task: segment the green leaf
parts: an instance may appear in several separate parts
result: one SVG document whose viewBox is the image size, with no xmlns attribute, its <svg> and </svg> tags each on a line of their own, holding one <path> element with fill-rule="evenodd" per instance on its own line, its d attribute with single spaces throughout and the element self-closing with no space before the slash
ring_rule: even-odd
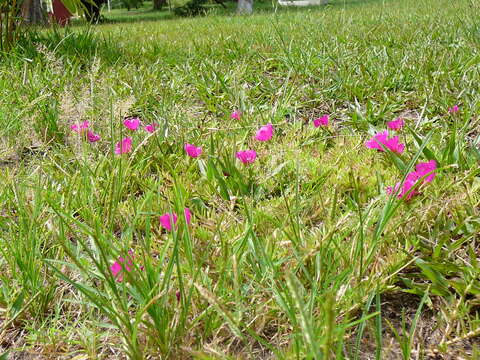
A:
<svg viewBox="0 0 480 360">
<path fill-rule="evenodd" d="M 287 285 L 289 290 L 292 297 L 293 302 L 298 313 L 299 325 L 300 326 L 302 335 L 310 351 L 310 355 L 317 359 L 322 359 L 322 354 L 316 340 L 314 328 L 312 322 L 312 317 L 308 312 L 307 308 L 304 303 L 303 298 L 302 292 L 304 289 L 302 285 L 298 279 L 291 273 L 287 278 Z"/>
<path fill-rule="evenodd" d="M 81 10 L 84 10 L 85 8 L 84 4 L 79 0 L 61 0 L 61 1 L 65 7 L 69 10 L 70 13 L 75 14 Z M 86 0 L 86 1 L 92 3 L 90 4 L 94 4 L 92 0 Z"/>
<path fill-rule="evenodd" d="M 13 314 L 14 315 L 15 315 L 21 311 L 23 305 L 24 299 L 24 293 L 22 290 L 21 292 L 17 297 L 15 301 L 12 306 Z"/>
<path fill-rule="evenodd" d="M 219 186 L 220 195 L 226 200 L 230 200 L 229 191 L 228 192 L 228 187 L 223 177 L 219 172 L 212 159 L 213 158 L 209 158 L 208 163 L 208 168 L 216 179 Z"/>
<path fill-rule="evenodd" d="M 414 138 L 415 141 L 419 147 L 423 146 L 422 151 L 426 158 L 430 160 L 432 159 L 436 161 L 438 166 L 439 162 L 434 153 L 425 145 L 423 140 L 422 139 L 414 130 L 409 127 L 407 127 L 410 132 Z"/>
<path fill-rule="evenodd" d="M 393 163 L 399 170 L 402 173 L 404 173 L 406 168 L 406 166 L 402 159 L 395 153 L 387 149 L 386 150 L 385 152 L 390 159 Z"/>
<path fill-rule="evenodd" d="M 437 295 L 446 296 L 450 296 L 449 285 L 447 281 L 444 276 L 432 267 L 431 264 L 426 263 L 423 259 L 416 259 L 416 265 L 421 269 L 423 274 L 432 282 L 432 292 Z"/>
</svg>

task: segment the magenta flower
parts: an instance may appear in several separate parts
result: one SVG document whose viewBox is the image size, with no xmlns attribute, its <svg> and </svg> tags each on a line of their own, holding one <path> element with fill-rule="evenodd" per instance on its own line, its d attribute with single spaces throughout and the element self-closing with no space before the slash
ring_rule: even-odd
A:
<svg viewBox="0 0 480 360">
<path fill-rule="evenodd" d="M 151 124 L 149 124 L 145 126 L 145 130 L 150 133 L 153 133 L 158 125 L 159 124 L 153 123 Z"/>
<path fill-rule="evenodd" d="M 115 261 L 110 267 L 110 269 L 112 273 L 114 276 L 115 278 L 121 272 L 122 268 L 122 267 L 118 261 Z M 124 259 L 120 257 L 119 260 L 119 261 L 123 263 L 124 261 Z"/>
<path fill-rule="evenodd" d="M 329 122 L 329 115 L 324 115 L 316 119 L 314 119 L 313 123 L 315 127 L 326 126 L 328 126 Z"/>
<path fill-rule="evenodd" d="M 263 126 L 256 132 L 255 139 L 259 141 L 267 141 L 271 139 L 273 135 L 273 131 L 274 131 L 273 127 L 271 123 L 267 123 L 269 124 Z"/>
<path fill-rule="evenodd" d="M 397 130 L 397 131 L 402 129 L 404 125 L 404 120 L 400 118 L 396 118 L 398 119 L 388 122 L 387 123 L 388 128 L 392 130 Z"/>
<path fill-rule="evenodd" d="M 380 151 L 384 151 L 383 146 L 382 148 L 381 144 L 386 144 L 388 140 L 388 131 L 383 131 L 385 132 L 378 133 L 365 143 L 366 148 L 376 149 Z"/>
<path fill-rule="evenodd" d="M 253 163 L 256 159 L 257 155 L 255 150 L 242 150 L 244 151 L 239 151 L 236 153 L 236 157 L 244 164 L 248 164 Z"/>
<path fill-rule="evenodd" d="M 184 146 L 184 149 L 189 156 L 193 158 L 196 158 L 202 154 L 202 148 L 200 147 L 195 147 L 194 145 L 186 143 Z"/>
<path fill-rule="evenodd" d="M 80 133 L 85 130 L 88 129 L 89 125 L 89 122 L 87 121 L 83 121 L 85 122 L 73 124 L 70 126 L 71 130 L 75 132 Z"/>
<path fill-rule="evenodd" d="M 128 271 L 126 272 L 131 272 L 133 266 L 133 262 L 131 258 L 133 257 L 133 252 L 129 250 L 129 257 L 126 262 L 123 257 L 119 257 L 118 260 L 113 263 L 110 267 L 112 274 L 116 279 L 118 283 L 119 282 L 123 281 L 123 277 L 122 270 L 124 269 Z"/>
<path fill-rule="evenodd" d="M 176 213 L 165 213 L 159 217 L 160 223 L 166 230 L 171 231 L 173 227 L 177 224 L 178 217 Z M 185 208 L 184 211 L 184 215 L 187 225 L 190 225 L 191 221 L 191 212 L 189 208 Z"/>
<path fill-rule="evenodd" d="M 387 140 L 386 147 L 393 152 L 400 154 L 403 153 L 405 146 L 404 144 L 400 144 L 399 142 L 399 138 L 400 137 L 396 136 L 392 138 Z"/>
<path fill-rule="evenodd" d="M 234 110 L 236 111 L 232 112 L 231 117 L 230 115 L 231 119 L 240 120 L 241 112 L 238 110 Z"/>
<path fill-rule="evenodd" d="M 391 151 L 397 153 L 401 154 L 404 150 L 405 145 L 399 143 L 399 138 L 400 137 L 396 136 L 392 138 L 388 138 L 388 132 L 387 130 L 381 133 L 378 133 L 365 143 L 365 146 L 368 148 L 375 149 L 383 152 L 385 147 Z"/>
<path fill-rule="evenodd" d="M 459 111 L 459 107 L 458 105 L 455 105 L 447 110 L 449 111 L 447 112 L 451 113 L 455 113 Z"/>
<path fill-rule="evenodd" d="M 190 210 L 189 208 L 185 208 L 184 210 L 184 214 L 187 225 L 190 225 L 191 221 L 191 219 L 192 215 Z"/>
<path fill-rule="evenodd" d="M 122 154 L 131 152 L 132 148 L 132 139 L 129 137 L 125 137 L 124 139 L 116 144 L 115 153 L 116 154 Z"/>
<path fill-rule="evenodd" d="M 125 126 L 126 127 L 131 130 L 136 131 L 140 125 L 140 119 L 136 117 L 132 118 L 129 118 L 125 119 L 123 123 Z"/>
<path fill-rule="evenodd" d="M 436 175 L 435 171 L 437 167 L 436 161 L 434 160 L 430 160 L 430 161 L 417 164 L 415 170 L 416 168 L 415 173 L 417 174 L 418 178 L 422 178 L 426 175 L 428 175 L 423 181 L 423 183 L 430 183 L 434 179 Z"/>
<path fill-rule="evenodd" d="M 101 137 L 99 136 L 101 135 L 96 134 L 92 131 L 89 130 L 87 133 L 87 137 L 88 141 L 92 143 L 95 142 L 99 141 Z"/>
<path fill-rule="evenodd" d="M 177 219 L 178 219 L 177 215 L 174 213 L 165 213 L 159 217 L 160 223 L 166 230 L 171 231 L 173 226 L 177 223 Z"/>
<path fill-rule="evenodd" d="M 390 187 L 387 187 L 386 193 L 390 195 L 396 193 L 398 190 L 399 192 L 397 196 L 399 198 L 403 198 L 406 194 L 405 200 L 410 200 L 411 198 L 420 193 L 415 189 L 416 190 L 411 190 L 415 185 L 418 179 L 416 172 L 412 172 L 407 175 L 407 176 L 404 183 L 402 185 L 399 181 L 394 188 Z"/>
<path fill-rule="evenodd" d="M 397 198 L 402 198 L 405 196 L 405 200 L 410 200 L 414 196 L 419 194 L 418 189 L 411 190 L 417 183 L 419 179 L 420 179 L 427 175 L 429 175 L 423 179 L 423 184 L 430 183 L 436 176 L 435 172 L 437 165 L 434 159 L 429 161 L 422 163 L 417 164 L 415 171 L 410 172 L 407 176 L 403 184 L 399 183 L 396 184 L 395 187 L 387 187 L 386 192 L 391 195 L 398 192 Z"/>
</svg>

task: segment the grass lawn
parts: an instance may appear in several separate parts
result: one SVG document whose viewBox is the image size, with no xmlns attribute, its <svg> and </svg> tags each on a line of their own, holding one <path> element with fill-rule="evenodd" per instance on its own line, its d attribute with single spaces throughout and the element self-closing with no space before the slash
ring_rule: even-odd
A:
<svg viewBox="0 0 480 360">
<path fill-rule="evenodd" d="M 480 263 L 480 137 L 480 4 L 466 0 L 334 0 L 326 7 L 281 10 L 262 3 L 253 16 L 233 16 L 234 3 L 226 10 L 215 7 L 210 15 L 196 18 L 175 18 L 166 12 L 116 10 L 104 16 L 112 21 L 91 28 L 80 24 L 68 29 L 42 31 L 24 41 L 0 63 L 0 335 L 1 359 L 336 359 L 475 359 L 480 357 Z M 253 149 L 257 157 L 245 165 L 235 154 Z M 203 148 L 199 157 L 188 156 L 185 143 Z M 398 118 L 402 129 L 389 130 L 387 123 Z"/>
</svg>

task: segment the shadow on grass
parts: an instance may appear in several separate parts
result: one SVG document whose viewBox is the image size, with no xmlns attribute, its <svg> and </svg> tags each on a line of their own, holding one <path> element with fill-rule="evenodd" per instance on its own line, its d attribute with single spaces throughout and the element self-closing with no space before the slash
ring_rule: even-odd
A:
<svg viewBox="0 0 480 360">
<path fill-rule="evenodd" d="M 109 12 L 105 7 L 102 10 L 102 21 L 97 25 L 125 24 L 143 22 L 152 22 L 174 20 L 184 18 L 174 14 L 173 7 L 166 7 L 161 10 L 153 10 L 151 1 L 145 1 L 141 8 L 128 10 L 126 9 L 114 9 Z M 332 0 L 326 5 L 318 5 L 295 7 L 297 6 L 280 6 L 276 0 L 268 1 L 254 1 L 254 14 L 298 12 L 316 10 L 323 8 L 361 7 L 373 4 L 381 4 L 391 2 L 394 0 Z M 222 3 L 226 6 L 224 7 L 217 3 L 205 4 L 206 14 L 200 16 L 230 16 L 235 15 L 237 3 L 237 1 L 227 0 Z M 75 27 L 81 27 L 89 24 L 83 19 L 73 19 L 70 26 Z"/>
<path fill-rule="evenodd" d="M 111 38 L 104 36 L 98 36 L 90 26 L 79 30 L 74 30 L 69 27 L 65 28 L 55 28 L 37 32 L 33 31 L 25 34 L 19 41 L 13 53 L 18 57 L 34 60 L 40 60 L 49 56 L 46 51 L 55 55 L 55 57 L 66 59 L 73 64 L 83 66 L 91 62 L 95 57 L 99 57 L 108 64 L 115 64 L 123 58 L 123 54 L 121 50 Z"/>
<path fill-rule="evenodd" d="M 94 57 L 98 57 L 110 64 L 131 60 L 117 45 L 112 39 L 104 34 L 99 34 L 94 31 L 96 26 L 91 26 L 83 20 L 76 18 L 69 27 L 63 28 L 56 27 L 40 32 L 32 32 L 19 42 L 16 51 L 17 55 L 31 59 L 42 57 L 38 50 L 39 46 L 43 46 L 47 49 L 54 52 L 57 56 L 67 58 L 81 66 L 90 63 Z M 150 8 L 144 7 L 140 9 L 128 11 L 124 10 L 114 10 L 110 13 L 104 12 L 104 21 L 98 26 L 113 24 L 129 24 L 141 22 L 147 22 L 168 21 L 182 19 L 169 10 L 155 11 Z M 278 13 L 294 13 L 323 8 L 361 6 L 374 3 L 382 4 L 394 0 L 335 0 L 325 6 L 314 6 L 300 7 L 290 6 L 286 7 L 278 6 L 277 2 L 274 0 L 270 2 L 260 1 L 255 2 L 255 13 L 259 14 Z M 232 1 L 227 1 L 225 9 L 218 4 L 207 5 L 207 16 L 232 16 L 236 9 L 236 3 Z"/>
<path fill-rule="evenodd" d="M 157 11 L 145 6 L 142 8 L 128 11 L 125 9 L 117 9 L 109 12 L 102 10 L 103 20 L 101 24 L 117 24 L 126 23 L 151 22 L 181 19 L 182 17 L 178 16 L 173 13 L 173 8 Z M 381 5 L 395 0 L 332 0 L 328 5 L 318 5 L 295 7 L 297 6 L 280 6 L 276 0 L 270 1 L 254 1 L 254 13 L 281 13 L 309 11 L 314 10 L 332 8 L 343 8 L 360 7 L 375 4 Z M 235 15 L 237 5 L 236 1 L 224 1 L 225 8 L 218 4 L 205 4 L 206 14 L 202 16 L 230 16 Z M 73 23 L 80 25 L 85 25 L 85 21 L 78 20 Z"/>
<path fill-rule="evenodd" d="M 394 1 L 392 0 L 334 0 L 336 1 L 331 1 L 331 3 L 327 6 L 331 6 L 336 8 L 347 7 L 352 7 L 369 5 L 376 4 L 380 5 L 384 3 L 388 3 Z"/>
</svg>

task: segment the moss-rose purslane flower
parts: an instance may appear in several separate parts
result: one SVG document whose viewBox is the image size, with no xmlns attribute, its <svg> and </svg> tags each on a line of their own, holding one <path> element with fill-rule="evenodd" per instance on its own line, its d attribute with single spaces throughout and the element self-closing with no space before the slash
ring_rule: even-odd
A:
<svg viewBox="0 0 480 360">
<path fill-rule="evenodd" d="M 387 125 L 389 129 L 393 130 L 397 130 L 397 131 L 402 129 L 404 125 L 404 120 L 400 118 L 398 118 L 395 120 L 387 122 Z"/>
<path fill-rule="evenodd" d="M 132 272 L 133 262 L 132 260 L 133 256 L 133 252 L 130 250 L 128 253 L 128 259 L 124 259 L 123 257 L 119 257 L 117 261 L 116 261 L 110 266 L 110 270 L 113 276 L 116 278 L 117 282 L 121 282 L 123 280 L 123 276 L 122 271 L 124 269 L 128 272 Z"/>
<path fill-rule="evenodd" d="M 232 112 L 231 117 L 230 115 L 231 119 L 240 120 L 240 118 L 241 114 L 239 110 L 234 110 L 236 111 Z"/>
<path fill-rule="evenodd" d="M 394 187 L 387 187 L 386 192 L 389 194 L 394 194 L 398 192 L 397 198 L 401 198 L 405 197 L 406 200 L 410 200 L 414 196 L 419 194 L 418 189 L 412 189 L 416 185 L 419 180 L 423 178 L 422 184 L 426 184 L 432 182 L 436 175 L 435 172 L 437 165 L 435 160 L 430 160 L 430 161 L 417 164 L 415 170 L 407 174 L 405 181 L 402 185 L 399 181 Z"/>
<path fill-rule="evenodd" d="M 315 127 L 326 126 L 328 126 L 329 122 L 329 115 L 324 115 L 320 117 L 313 120 L 313 123 Z"/>
<path fill-rule="evenodd" d="M 257 155 L 255 150 L 241 150 L 243 151 L 238 151 L 236 154 L 236 156 L 242 163 L 247 164 L 253 163 L 256 159 Z"/>
<path fill-rule="evenodd" d="M 382 152 L 384 151 L 384 147 L 388 149 L 393 152 L 401 154 L 404 150 L 404 144 L 400 144 L 398 135 L 393 137 L 394 138 L 390 138 L 387 130 L 383 132 L 378 133 L 365 143 L 365 146 L 368 148 L 375 149 Z"/>
<path fill-rule="evenodd" d="M 263 126 L 256 132 L 255 139 L 259 141 L 267 141 L 271 139 L 273 135 L 273 126 L 271 123 L 267 123 L 269 124 Z"/>
<path fill-rule="evenodd" d="M 416 167 L 415 173 L 417 174 L 419 178 L 421 178 L 428 174 L 423 181 L 423 183 L 430 183 L 434 179 L 436 175 L 435 171 L 437 167 L 436 161 L 434 160 L 430 160 L 430 161 L 417 164 Z"/>
<path fill-rule="evenodd" d="M 159 124 L 153 123 L 151 124 L 149 124 L 145 126 L 145 130 L 150 133 L 153 133 L 158 125 Z"/>
<path fill-rule="evenodd" d="M 195 158 L 199 157 L 202 153 L 202 149 L 201 147 L 197 147 L 191 144 L 186 143 L 184 146 L 184 149 L 189 156 L 193 158 Z"/>
<path fill-rule="evenodd" d="M 115 154 L 120 155 L 120 154 L 129 153 L 132 149 L 132 140 L 130 137 L 126 137 L 121 141 L 116 144 L 115 153 Z"/>
<path fill-rule="evenodd" d="M 123 123 L 125 127 L 126 127 L 131 130 L 136 131 L 140 125 L 140 119 L 136 117 L 132 118 L 129 118 L 125 119 Z"/>
<path fill-rule="evenodd" d="M 159 217 L 159 219 L 161 226 L 165 228 L 167 231 L 171 231 L 173 227 L 177 224 L 178 217 L 176 213 L 165 213 Z M 189 208 L 185 208 L 184 210 L 184 214 L 185 220 L 187 225 L 190 225 L 191 221 L 191 212 Z"/>
<path fill-rule="evenodd" d="M 72 131 L 79 133 L 80 133 L 88 129 L 89 127 L 89 122 L 87 121 L 82 121 L 84 122 L 72 124 L 70 127 Z"/>
<path fill-rule="evenodd" d="M 92 131 L 89 130 L 87 133 L 87 137 L 88 141 L 92 143 L 100 140 L 100 135 L 97 134 Z"/>
<path fill-rule="evenodd" d="M 455 105 L 447 110 L 449 111 L 447 112 L 452 113 L 457 113 L 459 110 L 459 106 L 457 105 Z"/>
</svg>

